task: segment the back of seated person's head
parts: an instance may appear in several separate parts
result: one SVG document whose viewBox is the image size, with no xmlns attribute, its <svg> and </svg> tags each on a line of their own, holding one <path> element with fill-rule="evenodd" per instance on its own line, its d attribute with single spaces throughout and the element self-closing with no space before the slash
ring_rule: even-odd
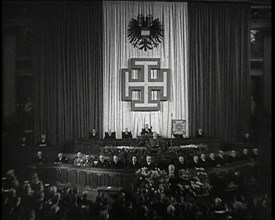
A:
<svg viewBox="0 0 275 220">
<path fill-rule="evenodd" d="M 57 187 L 55 186 L 51 186 L 49 190 L 51 194 L 55 195 L 57 192 Z"/>
<path fill-rule="evenodd" d="M 253 148 L 253 153 L 257 155 L 259 151 L 258 148 Z"/>
<path fill-rule="evenodd" d="M 214 201 L 216 206 L 218 206 L 222 204 L 222 199 L 218 197 L 216 197 Z"/>
<path fill-rule="evenodd" d="M 174 216 L 175 212 L 175 207 L 171 204 L 170 203 L 167 207 L 167 214 L 171 216 Z"/>
<path fill-rule="evenodd" d="M 24 185 L 23 188 L 23 195 L 24 195 L 28 196 L 31 195 L 32 191 L 31 185 L 28 183 Z"/>
<path fill-rule="evenodd" d="M 10 177 L 15 177 L 15 173 L 13 169 L 9 169 L 11 170 L 8 170 L 6 174 L 8 179 Z"/>
<path fill-rule="evenodd" d="M 52 200 L 53 205 L 54 204 L 57 204 L 59 202 L 61 198 L 61 194 L 57 192 L 54 196 Z"/>
<path fill-rule="evenodd" d="M 147 216 L 148 212 L 148 209 L 146 205 L 142 205 L 140 209 L 141 212 L 139 213 L 143 216 Z"/>
<path fill-rule="evenodd" d="M 235 157 L 236 155 L 236 151 L 234 150 L 232 150 L 230 154 L 231 156 Z"/>
</svg>

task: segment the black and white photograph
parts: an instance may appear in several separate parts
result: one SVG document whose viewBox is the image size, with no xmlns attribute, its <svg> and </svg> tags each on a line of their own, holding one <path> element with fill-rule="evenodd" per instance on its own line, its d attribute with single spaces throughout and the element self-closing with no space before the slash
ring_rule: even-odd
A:
<svg viewBox="0 0 275 220">
<path fill-rule="evenodd" d="M 2 0 L 2 7 L 2 220 L 173 220 L 272 219 L 272 176 L 271 133 L 272 106 L 271 47 L 272 5 L 270 0 L 156 0 L 44 1 L 14 1 Z"/>
</svg>

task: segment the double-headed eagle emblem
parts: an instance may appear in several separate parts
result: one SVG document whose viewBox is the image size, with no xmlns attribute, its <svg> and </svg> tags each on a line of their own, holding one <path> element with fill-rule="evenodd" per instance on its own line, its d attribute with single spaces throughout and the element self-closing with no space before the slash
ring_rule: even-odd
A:
<svg viewBox="0 0 275 220">
<path fill-rule="evenodd" d="M 142 50 L 144 49 L 145 51 L 153 49 L 153 48 L 158 46 L 158 44 L 162 42 L 161 41 L 163 36 L 163 31 L 161 23 L 158 19 L 153 20 L 153 16 L 151 15 L 147 15 L 145 20 L 144 17 L 142 14 L 138 15 L 137 19 L 132 18 L 129 23 L 127 36 L 129 40 L 129 41 L 134 47 L 140 49 L 138 50 Z"/>
</svg>

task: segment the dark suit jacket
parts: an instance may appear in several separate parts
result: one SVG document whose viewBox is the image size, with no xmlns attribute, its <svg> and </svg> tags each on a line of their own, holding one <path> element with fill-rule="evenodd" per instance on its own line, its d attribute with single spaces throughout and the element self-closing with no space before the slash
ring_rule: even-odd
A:
<svg viewBox="0 0 275 220">
<path fill-rule="evenodd" d="M 229 156 L 227 160 L 228 163 L 233 163 L 239 161 L 239 158 L 236 156 L 235 158 L 231 156 Z"/>
<path fill-rule="evenodd" d="M 113 160 L 111 163 L 111 168 L 114 169 L 122 169 L 123 167 L 122 163 L 119 161 L 116 163 L 115 164 Z"/>
<path fill-rule="evenodd" d="M 57 157 L 55 161 L 57 163 L 63 163 L 61 164 L 66 163 L 68 162 L 68 160 L 64 155 L 61 159 L 61 160 Z"/>
<path fill-rule="evenodd" d="M 126 132 L 122 132 L 122 139 L 132 139 L 132 135 L 131 132 L 128 132 L 126 135 Z"/>
<path fill-rule="evenodd" d="M 193 168 L 199 168 L 200 167 L 200 163 L 198 163 L 200 162 L 196 163 L 192 160 L 190 167 Z"/>
<path fill-rule="evenodd" d="M 98 133 L 97 131 L 95 135 L 94 135 L 91 133 L 89 133 L 89 139 L 99 139 Z"/>
<path fill-rule="evenodd" d="M 44 142 L 43 143 L 41 139 L 37 144 L 38 147 L 45 147 L 49 146 L 49 144 L 47 140 Z"/>
<path fill-rule="evenodd" d="M 200 135 L 197 131 L 196 136 L 197 138 L 201 138 L 205 137 L 205 133 L 203 131 Z"/>
<path fill-rule="evenodd" d="M 259 156 L 260 155 L 257 155 L 253 153 L 252 152 L 251 157 L 254 161 L 258 160 Z"/>
<path fill-rule="evenodd" d="M 206 158 L 205 161 L 202 161 L 200 158 L 199 163 L 200 167 L 205 168 L 209 167 L 208 161 Z"/>
<path fill-rule="evenodd" d="M 135 166 L 131 160 L 131 164 L 130 162 L 128 166 L 130 168 L 128 169 L 133 169 L 137 170 L 141 167 L 139 162 L 137 162 L 136 161 Z"/>
<path fill-rule="evenodd" d="M 243 152 L 240 156 L 240 160 L 245 161 L 249 160 L 252 158 L 248 155 L 244 155 Z"/>
<path fill-rule="evenodd" d="M 36 163 L 38 164 L 42 164 L 46 162 L 46 158 L 42 156 L 41 158 L 36 157 Z"/>
<path fill-rule="evenodd" d="M 146 162 L 143 167 L 146 167 L 150 170 L 156 169 L 154 168 L 156 167 L 154 163 L 151 163 L 149 166 Z"/>
<path fill-rule="evenodd" d="M 209 158 L 208 161 L 209 167 L 214 167 L 218 164 L 215 157 L 215 160 L 213 160 Z"/>
<path fill-rule="evenodd" d="M 101 168 L 106 168 L 108 164 L 107 165 L 107 161 L 101 162 L 99 159 L 97 164 L 96 167 Z"/>
<path fill-rule="evenodd" d="M 183 165 L 182 163 L 177 162 L 175 166 L 175 168 L 177 172 L 182 169 L 186 169 L 187 167 L 186 163 L 184 161 Z"/>
<path fill-rule="evenodd" d="M 146 128 L 143 128 L 141 134 L 152 133 L 152 132 L 150 128 L 147 130 L 144 129 Z"/>
<path fill-rule="evenodd" d="M 223 157 L 217 156 L 215 160 L 217 161 L 217 165 L 221 165 L 221 166 L 225 164 L 226 162 L 226 160 L 224 156 Z"/>
<path fill-rule="evenodd" d="M 116 139 L 116 132 L 112 132 L 111 135 L 111 137 L 108 132 L 105 132 L 105 136 L 104 139 Z"/>
<path fill-rule="evenodd" d="M 173 134 L 176 140 L 177 139 L 182 139 L 183 137 L 183 135 L 181 134 Z"/>
</svg>

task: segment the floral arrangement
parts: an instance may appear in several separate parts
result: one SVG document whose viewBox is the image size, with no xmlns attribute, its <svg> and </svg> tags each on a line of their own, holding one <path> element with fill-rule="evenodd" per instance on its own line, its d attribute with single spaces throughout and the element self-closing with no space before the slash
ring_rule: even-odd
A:
<svg viewBox="0 0 275 220">
<path fill-rule="evenodd" d="M 177 185 L 180 189 L 180 193 L 183 194 L 187 193 L 195 197 L 206 197 L 210 195 L 211 187 L 207 173 L 203 171 L 199 170 L 187 170 L 181 169 L 183 170 L 179 170 L 179 181 Z"/>
<path fill-rule="evenodd" d="M 208 175 L 204 171 L 198 170 L 180 170 L 177 177 L 174 177 L 172 182 L 167 172 L 158 168 L 154 170 L 149 170 L 146 168 L 142 168 L 136 171 L 136 181 L 135 194 L 137 203 L 149 205 L 157 204 L 158 205 L 181 204 L 190 202 L 198 206 L 203 203 L 197 201 L 205 201 L 204 204 L 207 204 L 207 201 L 209 198 L 212 186 L 209 183 Z"/>
<path fill-rule="evenodd" d="M 135 186 L 136 192 L 136 199 L 146 204 L 161 203 L 165 202 L 168 198 L 167 195 L 166 195 L 170 188 L 169 178 L 167 173 L 163 170 L 158 169 L 160 168 L 155 168 L 155 170 L 148 170 L 146 167 L 139 169 L 136 172 L 137 177 L 136 180 L 136 188 Z"/>
</svg>

